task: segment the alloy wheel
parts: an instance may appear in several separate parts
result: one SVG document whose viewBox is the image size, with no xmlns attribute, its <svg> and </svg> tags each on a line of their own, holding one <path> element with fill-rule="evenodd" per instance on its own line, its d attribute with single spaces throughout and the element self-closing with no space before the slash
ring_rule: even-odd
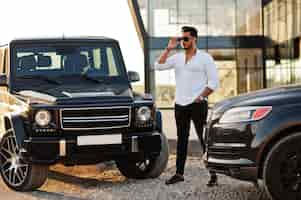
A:
<svg viewBox="0 0 301 200">
<path fill-rule="evenodd" d="M 287 159 L 283 160 L 283 161 L 280 166 L 280 176 L 283 190 L 289 192 L 287 193 L 292 193 L 296 195 L 296 197 L 301 197 L 301 152 L 299 153 L 294 153 L 287 156 Z"/>
<path fill-rule="evenodd" d="M 0 160 L 1 166 L 0 166 L 2 173 L 4 179 L 12 186 L 17 187 L 21 185 L 25 182 L 28 172 L 29 167 L 28 164 L 25 164 L 20 155 L 20 152 L 17 143 L 16 138 L 12 132 L 12 130 L 8 130 L 5 137 L 4 137 L 0 147 Z"/>
</svg>

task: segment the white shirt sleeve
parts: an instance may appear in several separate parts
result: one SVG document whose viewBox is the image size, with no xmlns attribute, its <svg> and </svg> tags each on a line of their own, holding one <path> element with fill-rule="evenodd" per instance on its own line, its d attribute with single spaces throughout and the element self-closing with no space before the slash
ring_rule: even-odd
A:
<svg viewBox="0 0 301 200">
<path fill-rule="evenodd" d="M 208 59 L 206 63 L 206 72 L 208 80 L 207 85 L 207 87 L 213 90 L 214 91 L 219 87 L 219 83 L 218 72 L 217 68 L 211 55 L 208 54 Z"/>
<path fill-rule="evenodd" d="M 159 64 L 158 61 L 159 60 L 157 60 L 152 68 L 154 70 L 159 70 L 159 71 L 163 70 L 167 70 L 172 69 L 174 68 L 176 63 L 177 63 L 177 54 L 175 54 L 167 58 L 166 62 L 162 64 Z"/>
</svg>

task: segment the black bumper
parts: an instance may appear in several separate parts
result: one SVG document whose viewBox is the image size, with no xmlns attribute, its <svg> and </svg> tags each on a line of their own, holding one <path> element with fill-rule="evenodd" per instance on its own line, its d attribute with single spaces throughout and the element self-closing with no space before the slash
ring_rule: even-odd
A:
<svg viewBox="0 0 301 200">
<path fill-rule="evenodd" d="M 252 181 L 257 181 L 258 175 L 258 169 L 256 165 L 250 160 L 244 158 L 236 159 L 227 159 L 215 158 L 211 156 L 210 155 L 209 157 L 207 153 L 203 156 L 204 163 L 206 167 L 207 168 L 211 171 L 233 177 L 241 180 Z"/>
<path fill-rule="evenodd" d="M 256 160 L 258 149 L 251 146 L 252 142 L 256 133 L 256 123 L 242 123 L 224 124 L 220 124 L 217 122 L 212 122 L 207 125 L 205 133 L 206 133 L 207 152 L 204 156 L 204 161 L 205 165 L 209 170 L 214 171 L 218 173 L 224 174 L 241 180 L 252 181 L 257 181 L 258 177 L 258 168 Z"/>
<path fill-rule="evenodd" d="M 129 159 L 142 159 L 147 156 L 157 156 L 161 151 L 161 137 L 160 133 L 154 132 L 146 132 L 142 133 L 134 133 L 122 135 L 122 143 L 120 144 L 93 145 L 81 146 L 77 145 L 77 137 L 68 138 L 50 137 L 34 137 L 24 141 L 22 155 L 27 163 L 41 164 L 51 164 L 62 163 L 68 165 L 93 164 L 109 160 L 113 160 L 125 157 Z"/>
</svg>

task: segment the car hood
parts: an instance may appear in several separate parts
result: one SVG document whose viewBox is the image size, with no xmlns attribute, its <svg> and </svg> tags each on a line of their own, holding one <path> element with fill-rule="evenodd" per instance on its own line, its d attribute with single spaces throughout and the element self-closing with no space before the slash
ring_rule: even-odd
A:
<svg viewBox="0 0 301 200">
<path fill-rule="evenodd" d="M 216 113 L 222 113 L 227 110 L 234 107 L 247 106 L 271 106 L 287 104 L 296 103 L 296 101 L 300 101 L 301 99 L 301 85 L 290 85 L 292 86 L 287 86 L 268 89 L 259 90 L 254 92 L 252 92 L 235 97 L 227 99 L 218 103 L 213 107 L 213 111 Z"/>
<path fill-rule="evenodd" d="M 105 85 L 90 87 L 78 85 L 68 85 L 50 89 L 43 91 L 23 90 L 16 93 L 22 99 L 30 104 L 38 104 L 61 105 L 84 104 L 90 103 L 93 104 L 101 103 L 120 102 L 129 102 L 129 103 L 133 101 L 133 95 L 131 89 L 127 86 L 119 84 L 114 85 Z"/>
</svg>

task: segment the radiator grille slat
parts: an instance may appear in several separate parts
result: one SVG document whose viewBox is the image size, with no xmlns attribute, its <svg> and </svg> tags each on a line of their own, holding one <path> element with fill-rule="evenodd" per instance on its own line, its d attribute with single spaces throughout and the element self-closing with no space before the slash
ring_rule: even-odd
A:
<svg viewBox="0 0 301 200">
<path fill-rule="evenodd" d="M 73 108 L 64 109 L 60 110 L 61 120 L 61 125 L 62 129 L 69 130 L 81 130 L 102 129 L 121 128 L 130 126 L 130 107 L 98 107 L 96 108 Z"/>
</svg>

